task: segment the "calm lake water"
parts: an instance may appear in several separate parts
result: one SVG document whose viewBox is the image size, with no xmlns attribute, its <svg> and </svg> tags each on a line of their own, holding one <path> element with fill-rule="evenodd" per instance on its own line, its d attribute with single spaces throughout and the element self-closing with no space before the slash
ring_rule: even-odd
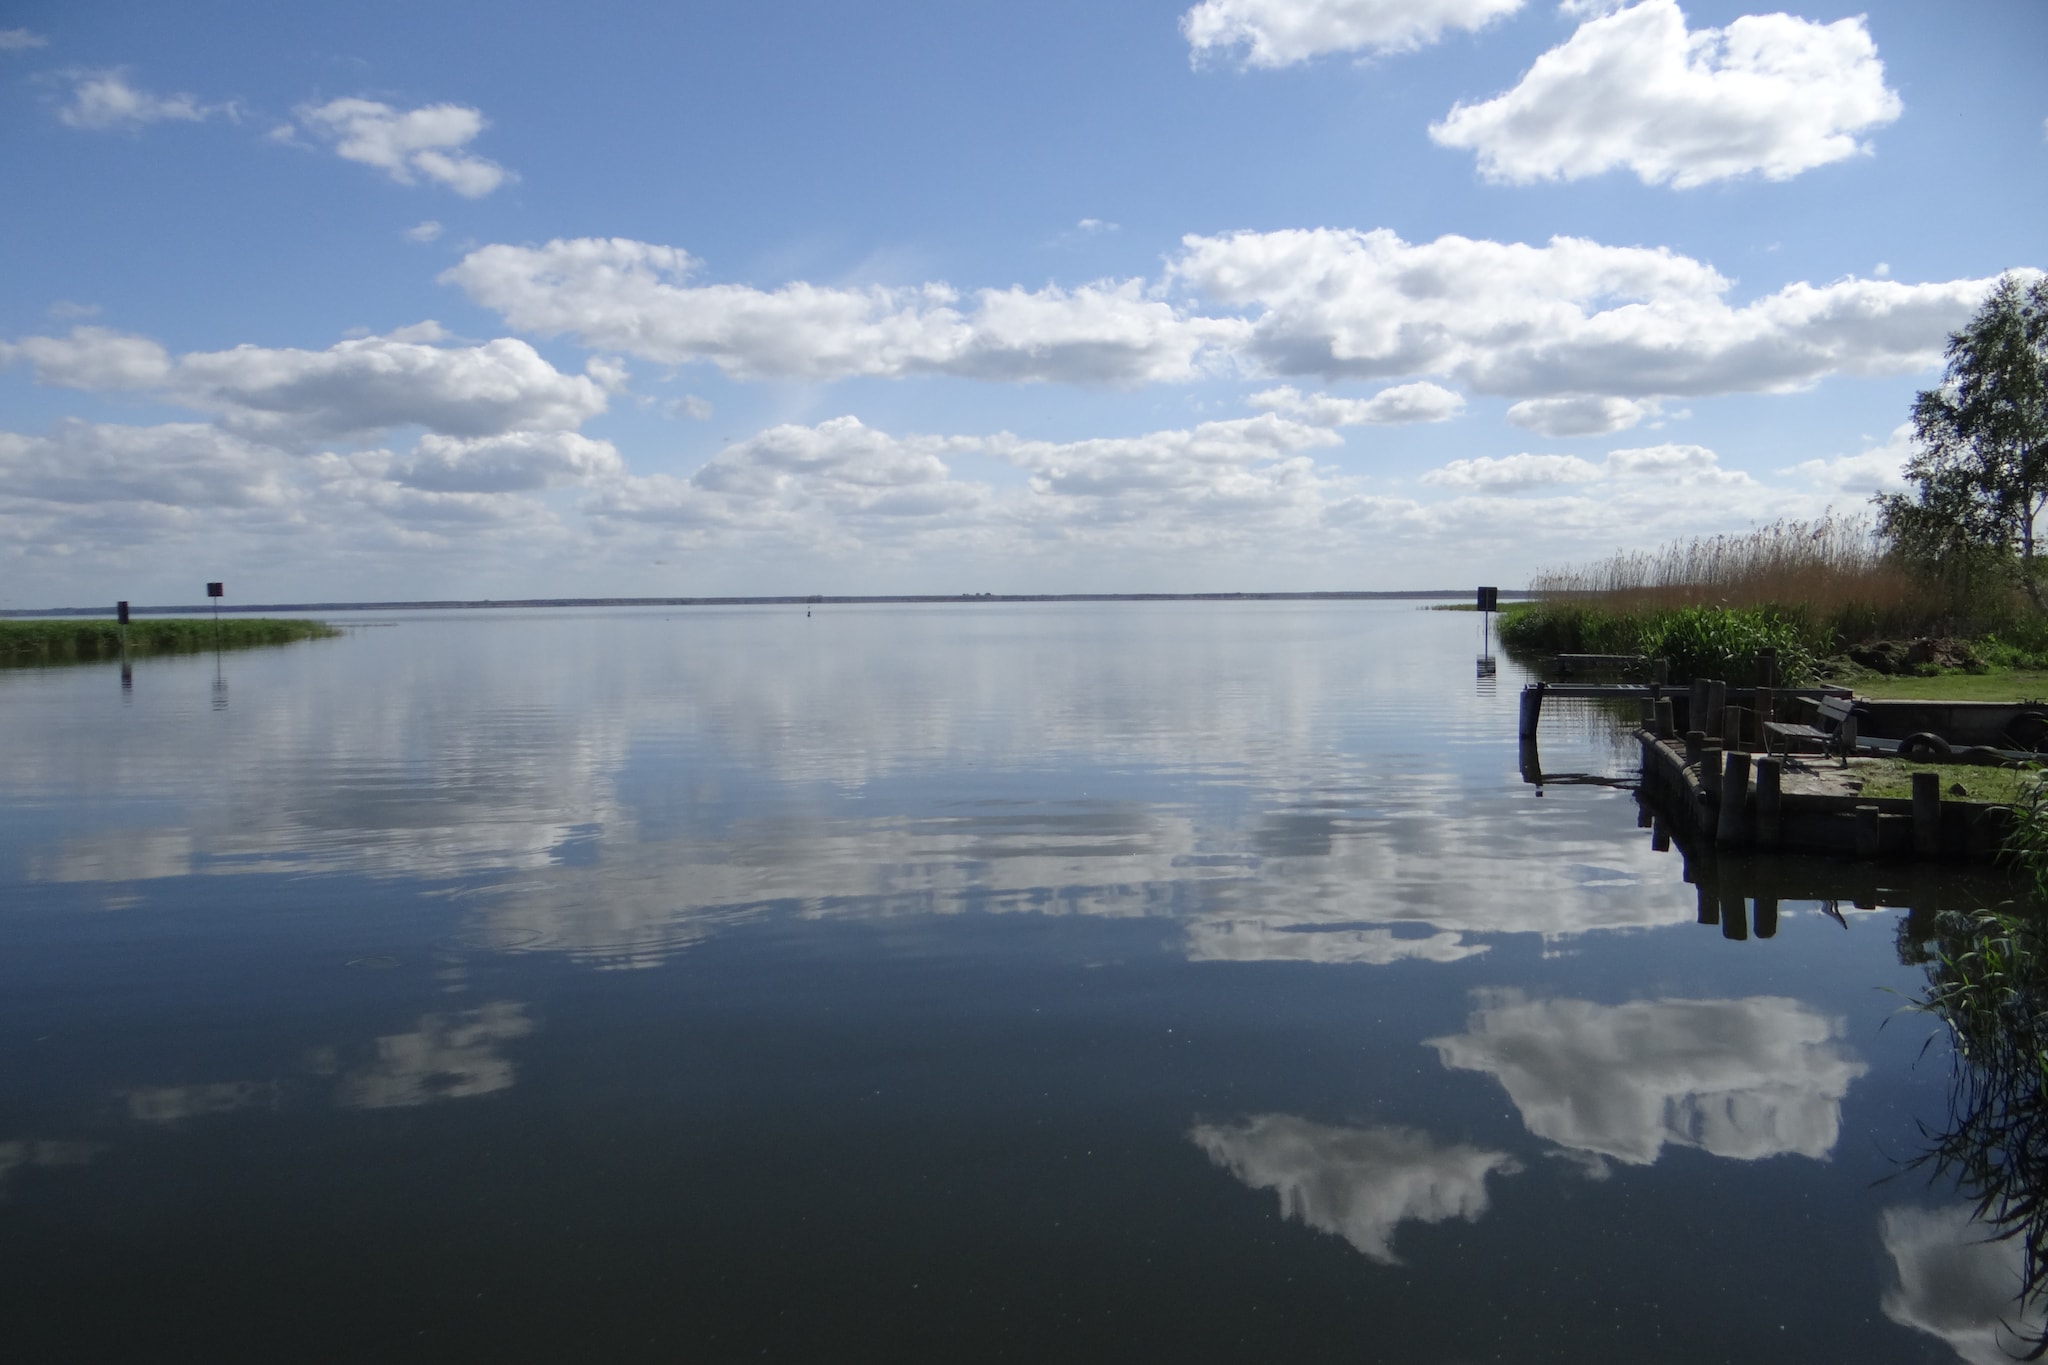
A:
<svg viewBox="0 0 2048 1365">
<path fill-rule="evenodd" d="M 0 1355 L 24 1360 L 496 1360 L 1993 1361 L 2017 1253 L 1977 1242 L 1956 1192 L 1900 1168 L 1946 1111 L 1947 1045 L 1904 1006 L 1926 979 L 1899 959 L 1904 910 L 1828 903 L 1827 868 L 1768 925 L 1706 924 L 1678 851 L 1658 851 L 1625 788 L 1520 776 L 1513 665 L 1475 679 L 1478 618 L 1394 604 L 1160 604 L 426 614 L 372 618 L 336 642 L 138 663 L 131 692 L 108 665 L 0 674 Z M 1540 754 L 1548 772 L 1626 778 L 1634 753 L 1611 717 L 1552 704 Z"/>
</svg>

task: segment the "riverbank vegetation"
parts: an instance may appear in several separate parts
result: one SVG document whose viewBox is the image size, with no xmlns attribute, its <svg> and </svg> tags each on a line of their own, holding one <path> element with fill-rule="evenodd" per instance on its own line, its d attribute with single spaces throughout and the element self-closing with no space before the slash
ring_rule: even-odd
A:
<svg viewBox="0 0 2048 1365">
<path fill-rule="evenodd" d="M 1744 535 L 1699 538 L 1540 575 L 1530 584 L 1538 600 L 1505 613 L 1500 638 L 1512 651 L 1644 655 L 1670 659 L 1675 677 L 1712 676 L 1739 685 L 1757 681 L 1759 651 L 1776 650 L 1782 679 L 1794 683 L 1826 678 L 1858 684 L 1871 677 L 1951 678 L 2048 671 L 2048 562 L 2037 550 L 2034 525 L 2048 506 L 2048 280 L 2007 276 L 1993 288 L 1968 324 L 1950 337 L 1942 383 L 1917 395 L 1911 411 L 1916 450 L 1904 469 L 1911 490 L 1875 496 L 1876 522 L 1830 514 L 1814 522 L 1782 521 Z"/>
<path fill-rule="evenodd" d="M 321 621 L 267 618 L 158 618 L 133 621 L 126 629 L 129 655 L 190 653 L 222 648 L 246 648 L 338 636 L 341 632 Z M 0 620 L 0 667 L 93 661 L 121 657 L 123 628 L 111 619 L 66 619 Z"/>
</svg>

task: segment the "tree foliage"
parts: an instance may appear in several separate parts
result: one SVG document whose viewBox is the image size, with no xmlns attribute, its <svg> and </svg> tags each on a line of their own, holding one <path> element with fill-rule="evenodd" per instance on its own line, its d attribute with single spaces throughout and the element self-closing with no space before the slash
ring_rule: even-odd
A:
<svg viewBox="0 0 2048 1365">
<path fill-rule="evenodd" d="M 2048 277 L 2025 284 L 2010 274 L 1999 281 L 1971 321 L 1949 339 L 1943 384 L 1917 394 L 1912 415 L 1918 449 L 1904 471 L 1918 487 L 1915 493 L 1878 495 L 1880 530 L 1902 559 L 1932 577 L 1964 585 L 1980 581 L 1987 572 L 2010 568 L 2038 611 L 2048 612 L 2036 574 L 2035 522 L 2048 502 Z"/>
</svg>

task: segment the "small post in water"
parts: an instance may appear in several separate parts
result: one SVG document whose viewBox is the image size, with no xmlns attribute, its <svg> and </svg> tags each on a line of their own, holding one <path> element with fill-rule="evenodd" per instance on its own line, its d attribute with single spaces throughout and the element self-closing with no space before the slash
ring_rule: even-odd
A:
<svg viewBox="0 0 2048 1365">
<path fill-rule="evenodd" d="M 220 619 L 220 601 L 224 595 L 224 583 L 219 581 L 209 581 L 207 585 L 207 595 L 212 602 L 216 629 L 216 646 L 218 651 L 221 646 Z"/>
<path fill-rule="evenodd" d="M 1780 843 L 1782 814 L 1782 767 L 1780 759 L 1766 755 L 1756 759 L 1754 769 L 1755 803 L 1754 841 L 1761 847 L 1772 848 Z"/>
<path fill-rule="evenodd" d="M 1941 802 L 1940 773 L 1933 771 L 1917 771 L 1911 774 L 1914 847 L 1916 855 L 1923 858 L 1932 858 L 1940 853 Z"/>
<path fill-rule="evenodd" d="M 1490 615 L 1498 610 L 1498 588 L 1494 586 L 1480 586 L 1477 590 L 1476 609 L 1482 614 L 1482 645 L 1477 664 L 1477 672 L 1481 677 L 1492 676 L 1496 673 L 1496 662 L 1490 648 Z"/>
<path fill-rule="evenodd" d="M 1725 753 L 1725 763 L 1720 792 L 1716 839 L 1721 845 L 1736 845 L 1744 842 L 1744 828 L 1751 773 L 1751 757 L 1737 750 Z"/>
</svg>

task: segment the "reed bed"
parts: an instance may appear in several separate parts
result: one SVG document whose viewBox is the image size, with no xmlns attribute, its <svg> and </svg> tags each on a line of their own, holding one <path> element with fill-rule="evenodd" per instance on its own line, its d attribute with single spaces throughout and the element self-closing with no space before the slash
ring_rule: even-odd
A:
<svg viewBox="0 0 2048 1365">
<path fill-rule="evenodd" d="M 132 655 L 200 652 L 217 648 L 247 648 L 338 636 L 341 632 L 320 621 L 264 618 L 159 618 L 133 621 L 127 628 L 127 651 Z M 112 619 L 34 619 L 0 621 L 0 666 L 29 666 L 118 658 L 122 651 L 122 628 Z"/>
<path fill-rule="evenodd" d="M 2048 629 L 2028 618 L 2009 580 L 1993 577 L 1968 582 L 1916 574 L 1892 555 L 1866 518 L 1829 515 L 1814 521 L 1783 520 L 1747 533 L 1681 540 L 1654 551 L 1623 552 L 1589 565 L 1549 570 L 1531 580 L 1536 601 L 1504 619 L 1501 638 L 1510 648 L 1589 653 L 1638 653 L 1670 658 L 1680 677 L 1704 674 L 1740 684 L 1754 681 L 1754 654 L 1776 649 L 1787 681 L 1799 681 L 1817 660 L 1862 641 L 1924 637 L 1984 639 L 2002 651 L 1997 662 L 2017 664 L 2048 650 Z"/>
</svg>

